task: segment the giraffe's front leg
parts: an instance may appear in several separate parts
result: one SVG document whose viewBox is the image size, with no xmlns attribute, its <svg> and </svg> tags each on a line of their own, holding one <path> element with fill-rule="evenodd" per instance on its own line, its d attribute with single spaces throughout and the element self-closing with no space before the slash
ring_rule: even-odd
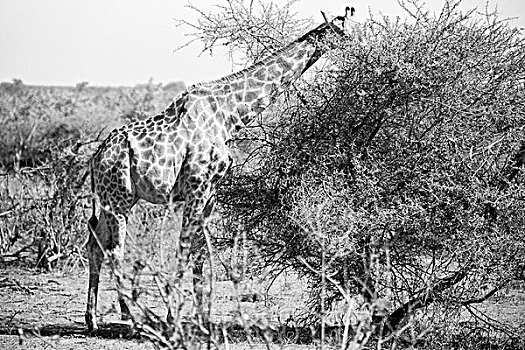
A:
<svg viewBox="0 0 525 350">
<path fill-rule="evenodd" d="M 203 275 L 203 268 L 206 256 L 206 252 L 204 246 L 198 242 L 194 242 L 197 243 L 192 249 L 193 264 L 192 269 L 193 274 L 192 278 L 193 286 L 194 298 L 197 309 L 202 311 L 203 303 L 204 278 Z M 200 236 L 198 239 L 200 240 Z"/>
<path fill-rule="evenodd" d="M 172 291 L 172 293 L 169 297 L 167 320 L 168 323 L 173 324 L 177 322 L 177 313 L 179 313 L 184 303 L 184 296 L 182 293 L 182 285 L 184 274 L 188 267 L 189 256 L 190 256 L 191 243 L 190 224 L 187 217 L 185 215 L 186 209 L 185 207 L 183 214 L 181 232 L 179 238 L 176 269 L 174 273 L 175 287 Z"/>
<path fill-rule="evenodd" d="M 202 211 L 200 220 L 196 224 L 195 233 L 192 239 L 191 255 L 193 262 L 192 270 L 193 274 L 192 278 L 195 304 L 198 310 L 202 313 L 203 309 L 203 301 L 204 283 L 203 268 L 206 256 L 212 252 L 207 250 L 212 248 L 207 246 L 207 236 L 209 233 L 207 229 L 207 223 L 213 212 L 215 204 L 214 198 L 210 190 Z"/>
<path fill-rule="evenodd" d="M 168 308 L 167 322 L 172 323 L 176 321 L 173 313 L 180 312 L 184 303 L 184 296 L 178 292 L 182 290 L 182 282 L 185 271 L 187 271 L 190 264 L 190 257 L 195 253 L 195 249 L 198 249 L 200 253 L 202 245 L 198 244 L 201 240 L 197 235 L 202 232 L 203 219 L 202 218 L 202 208 L 200 211 L 198 206 L 185 206 L 183 212 L 182 225 L 179 240 L 179 247 L 177 259 L 177 267 L 175 273 L 175 280 L 176 286 L 175 291 L 176 295 L 171 296 L 175 301 L 170 304 Z M 203 254 L 197 254 L 197 259 L 192 267 L 193 271 L 192 282 L 193 280 L 195 306 L 202 312 L 202 270 L 204 261 Z M 197 213 L 195 208 L 198 209 Z"/>
<path fill-rule="evenodd" d="M 203 297 L 203 266 L 205 254 L 203 248 L 209 241 L 205 235 L 208 222 L 213 212 L 214 204 L 215 185 L 225 174 L 231 161 L 228 151 L 217 146 L 199 154 L 194 154 L 186 160 L 186 164 L 175 188 L 177 194 L 184 199 L 182 222 L 179 240 L 179 266 L 176 276 L 180 287 L 184 272 L 187 268 L 192 251 L 192 244 L 197 243 L 192 252 L 197 253 L 193 269 L 194 298 L 196 306 L 204 316 L 202 305 Z M 210 312 L 211 304 L 208 311 Z"/>
</svg>

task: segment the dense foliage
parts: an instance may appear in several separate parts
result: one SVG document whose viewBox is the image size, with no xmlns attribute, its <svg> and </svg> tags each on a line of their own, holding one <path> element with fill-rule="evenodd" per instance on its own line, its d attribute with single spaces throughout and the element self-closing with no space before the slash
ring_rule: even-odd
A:
<svg viewBox="0 0 525 350">
<path fill-rule="evenodd" d="M 275 273 L 291 268 L 307 278 L 312 287 L 312 302 L 318 311 L 337 306 L 338 299 L 351 303 L 359 296 L 358 310 L 368 310 L 371 317 L 369 327 L 377 332 L 399 331 L 415 314 L 419 319 L 411 327 L 438 327 L 442 331 L 434 333 L 442 342 L 461 319 L 481 324 L 490 336 L 499 332 L 518 337 L 517 324 L 492 322 L 491 315 L 484 312 L 483 303 L 523 281 L 525 264 L 525 220 L 521 166 L 524 152 L 525 92 L 525 46 L 521 33 L 493 14 L 460 13 L 456 3 L 448 3 L 436 18 L 417 8 L 406 7 L 408 19 L 393 22 L 386 18 L 371 20 L 363 25 L 364 42 L 351 38 L 337 42 L 339 49 L 332 52 L 323 68 L 313 76 L 307 77 L 258 126 L 247 131 L 246 138 L 260 141 L 249 146 L 247 159 L 237 167 L 221 190 L 223 216 L 236 225 L 225 225 L 232 236 L 246 235 L 253 244 L 254 263 L 272 266 Z M 308 319 L 325 314 L 321 313 L 308 314 Z"/>
</svg>

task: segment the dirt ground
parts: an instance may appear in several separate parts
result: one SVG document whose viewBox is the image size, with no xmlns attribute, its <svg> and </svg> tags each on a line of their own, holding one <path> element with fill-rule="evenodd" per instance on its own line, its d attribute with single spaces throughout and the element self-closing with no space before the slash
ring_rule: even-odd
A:
<svg viewBox="0 0 525 350">
<path fill-rule="evenodd" d="M 114 282 L 111 278 L 108 269 L 103 270 L 99 292 L 99 315 L 101 319 L 99 332 L 95 336 L 89 333 L 84 323 L 84 318 L 87 283 L 87 273 L 83 271 L 52 273 L 40 273 L 29 269 L 11 268 L 0 268 L 0 350 L 43 349 L 84 349 L 91 350 L 110 349 L 123 350 L 154 349 L 153 345 L 130 331 L 130 327 L 120 321 L 116 305 L 117 295 Z M 257 320 L 265 322 L 281 323 L 303 307 L 300 300 L 305 300 L 305 289 L 297 279 L 289 278 L 281 281 L 266 294 L 255 300 L 241 302 L 244 313 Z M 509 290 L 502 296 L 483 306 L 485 317 L 501 321 L 500 326 L 525 324 L 525 314 L 523 310 L 525 303 L 525 291 L 521 288 Z M 234 302 L 231 282 L 216 282 L 216 304 L 212 316 L 212 322 L 232 322 L 239 309 L 239 303 Z M 252 349 L 267 349 L 266 344 L 242 341 L 232 341 L 229 350 Z M 309 342 L 310 345 L 300 345 L 292 341 L 275 344 L 275 349 L 312 349 L 316 347 L 315 343 Z M 147 305 L 159 315 L 165 314 L 161 303 Z M 258 288 L 255 282 L 250 291 Z"/>
<path fill-rule="evenodd" d="M 153 344 L 130 334 L 130 328 L 121 322 L 115 306 L 117 298 L 114 282 L 108 272 L 103 272 L 99 289 L 99 316 L 103 316 L 97 336 L 89 334 L 84 322 L 87 281 L 87 273 L 83 271 L 64 273 L 40 273 L 26 269 L 0 269 L 0 349 L 118 349 L 154 349 Z M 244 302 L 245 311 L 254 317 L 285 318 L 293 311 L 292 305 L 282 305 L 267 301 Z M 219 282 L 216 287 L 216 291 L 219 307 L 212 317 L 218 320 L 232 320 L 238 306 L 232 300 L 230 282 Z M 254 348 L 267 348 L 263 345 L 238 343 L 232 344 L 231 349 Z M 297 288 L 288 288 L 290 293 L 297 293 Z M 163 312 L 153 304 L 152 309 Z M 288 297 L 297 300 L 297 295 Z M 282 290 L 276 292 L 283 295 Z M 302 347 L 294 345 L 294 349 Z"/>
<path fill-rule="evenodd" d="M 154 349 L 151 344 L 132 339 L 122 342 L 121 335 L 105 332 L 100 336 L 94 337 L 88 334 L 84 322 L 87 274 L 76 272 L 66 275 L 62 273 L 39 273 L 29 270 L 17 269 L 0 270 L 0 349 L 107 349 Z M 108 277 L 104 276 L 99 290 L 104 296 L 100 301 L 102 309 L 111 307 L 111 300 L 116 296 L 112 282 Z M 109 316 L 106 322 L 118 321 L 117 314 Z"/>
</svg>

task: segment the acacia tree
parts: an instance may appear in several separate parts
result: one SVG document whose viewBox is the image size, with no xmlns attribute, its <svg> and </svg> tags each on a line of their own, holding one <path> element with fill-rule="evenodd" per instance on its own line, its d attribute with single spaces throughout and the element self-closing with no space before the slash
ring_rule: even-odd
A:
<svg viewBox="0 0 525 350">
<path fill-rule="evenodd" d="M 332 51 L 328 63 L 314 75 L 302 80 L 269 114 L 260 118 L 260 125 L 246 130 L 245 157 L 221 187 L 220 199 L 223 219 L 236 224 L 224 225 L 225 235 L 246 235 L 265 265 L 295 270 L 312 284 L 312 302 L 321 313 L 311 313 L 307 319 L 317 318 L 341 300 L 367 311 L 369 335 L 411 335 L 409 341 L 419 341 L 418 332 L 402 333 L 406 330 L 435 330 L 424 337 L 427 344 L 447 346 L 451 340 L 471 347 L 472 342 L 520 340 L 519 325 L 491 316 L 490 301 L 523 282 L 525 264 L 522 165 L 524 156 L 525 94 L 525 44 L 519 31 L 493 13 L 459 12 L 457 2 L 447 2 L 438 16 L 429 15 L 417 1 L 404 4 L 407 20 L 372 19 L 363 24 L 363 40 L 337 39 L 338 50 Z M 251 7 L 240 0 L 228 0 L 221 18 L 207 13 L 195 27 L 197 39 L 206 41 L 208 49 L 225 41 L 249 57 L 258 59 L 260 43 L 280 42 L 280 32 L 266 32 L 266 28 L 295 28 L 291 18 L 266 11 L 256 20 Z M 469 336 L 456 337 L 467 330 Z"/>
</svg>

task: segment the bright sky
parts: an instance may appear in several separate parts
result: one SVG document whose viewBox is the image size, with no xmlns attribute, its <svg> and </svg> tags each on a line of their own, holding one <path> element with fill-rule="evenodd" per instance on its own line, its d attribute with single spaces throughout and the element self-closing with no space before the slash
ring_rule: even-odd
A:
<svg viewBox="0 0 525 350">
<path fill-rule="evenodd" d="M 85 80 L 91 85 L 117 86 L 146 83 L 151 77 L 156 84 L 182 80 L 187 84 L 214 79 L 231 73 L 231 67 L 224 55 L 215 53 L 211 58 L 208 54 L 199 55 L 202 45 L 194 44 L 179 51 L 173 50 L 185 43 L 184 31 L 175 25 L 175 18 L 195 19 L 195 12 L 185 7 L 189 0 L 0 0 L 0 81 L 9 81 L 20 78 L 25 84 L 46 85 L 74 85 Z M 338 16 L 348 4 L 354 6 L 363 16 L 367 16 L 369 10 L 395 16 L 401 13 L 396 0 L 364 0 L 359 2 L 348 0 L 302 0 L 294 5 L 294 10 L 306 18 L 312 17 L 317 22 L 321 22 L 320 9 Z M 490 0 L 489 8 L 497 7 L 501 18 L 519 17 L 512 24 L 519 27 L 525 27 L 525 0 Z M 225 4 L 227 0 L 191 0 L 192 4 L 207 11 L 213 4 Z M 484 9 L 486 2 L 482 0 L 463 0 L 463 8 L 473 8 Z M 441 1 L 432 0 L 431 10 L 439 10 Z"/>
</svg>

